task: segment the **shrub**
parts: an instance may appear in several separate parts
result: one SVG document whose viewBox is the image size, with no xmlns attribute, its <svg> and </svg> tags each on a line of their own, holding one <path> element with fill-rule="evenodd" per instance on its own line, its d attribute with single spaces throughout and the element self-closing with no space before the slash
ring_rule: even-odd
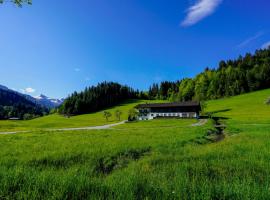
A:
<svg viewBox="0 0 270 200">
<path fill-rule="evenodd" d="M 115 116 L 118 121 L 122 120 L 121 119 L 122 112 L 120 110 L 116 110 L 115 112 Z"/>
<path fill-rule="evenodd" d="M 106 119 L 107 123 L 108 121 L 108 120 L 112 115 L 110 112 L 106 111 L 105 112 L 104 110 L 103 115 Z"/>
<path fill-rule="evenodd" d="M 137 120 L 138 115 L 138 111 L 134 108 L 133 108 L 129 110 L 128 113 L 128 121 L 133 121 Z"/>
<path fill-rule="evenodd" d="M 25 120 L 29 120 L 34 118 L 34 116 L 28 113 L 27 113 L 23 115 L 23 119 Z"/>
<path fill-rule="evenodd" d="M 269 105 L 270 105 L 270 97 L 266 100 L 266 104 Z"/>
</svg>

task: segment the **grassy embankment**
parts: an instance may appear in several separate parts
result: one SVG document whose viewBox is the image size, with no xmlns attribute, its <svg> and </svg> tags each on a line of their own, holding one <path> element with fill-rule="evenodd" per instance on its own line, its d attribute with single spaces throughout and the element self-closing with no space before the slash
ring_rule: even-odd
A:
<svg viewBox="0 0 270 200">
<path fill-rule="evenodd" d="M 122 111 L 121 120 L 126 120 L 128 115 L 128 110 L 133 107 L 140 103 L 151 102 L 161 102 L 159 101 L 135 100 L 130 100 L 117 106 L 107 109 L 105 109 L 113 115 L 110 117 L 108 123 L 103 116 L 103 111 L 87 114 L 75 116 L 68 118 L 64 116 L 58 114 L 54 114 L 27 121 L 20 120 L 16 121 L 6 120 L 0 120 L 0 132 L 7 131 L 13 131 L 34 130 L 50 129 L 57 128 L 73 128 L 80 127 L 97 126 L 114 123 L 117 123 L 118 121 L 114 115 L 116 109 Z"/>
<path fill-rule="evenodd" d="M 263 103 L 270 94 L 270 90 L 262 91 L 221 100 L 209 101 L 207 110 L 217 116 L 230 118 L 224 121 L 227 125 L 225 140 L 217 143 L 208 141 L 205 137 L 207 130 L 211 127 L 210 123 L 200 127 L 189 127 L 195 120 L 161 120 L 140 122 L 122 125 L 111 130 L 74 131 L 66 132 L 50 132 L 42 131 L 34 133 L 0 136 L 0 198 L 21 199 L 156 199 L 268 199 L 270 195 L 270 166 L 269 162 L 270 138 L 270 107 Z"/>
</svg>

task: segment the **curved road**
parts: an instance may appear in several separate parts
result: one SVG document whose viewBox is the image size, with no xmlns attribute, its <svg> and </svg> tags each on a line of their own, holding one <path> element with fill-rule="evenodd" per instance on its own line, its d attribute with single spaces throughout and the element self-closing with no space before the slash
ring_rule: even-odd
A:
<svg viewBox="0 0 270 200">
<path fill-rule="evenodd" d="M 104 125 L 100 126 L 85 127 L 75 128 L 67 128 L 51 129 L 44 129 L 42 130 L 51 131 L 64 131 L 81 130 L 97 130 L 108 129 L 112 127 L 120 125 L 125 123 L 127 121 L 122 121 L 118 123 Z M 34 132 L 32 131 L 16 131 L 12 132 L 0 132 L 0 135 L 12 134 L 23 133 L 30 132 Z"/>
<path fill-rule="evenodd" d="M 126 120 L 118 123 L 110 124 L 99 126 L 84 127 L 74 128 L 67 128 L 51 129 L 45 129 L 43 130 L 52 131 L 64 131 L 81 130 L 97 130 L 108 129 L 112 127 L 120 125 L 125 123 L 127 122 Z M 0 135 L 14 134 L 21 133 L 34 132 L 32 131 L 15 131 L 13 132 L 0 132 Z M 199 122 L 196 123 L 191 125 L 192 126 L 202 126 L 207 123 L 207 119 L 200 119 Z"/>
<path fill-rule="evenodd" d="M 122 121 L 118 123 L 110 124 L 99 126 L 86 127 L 74 128 L 68 128 L 52 129 L 47 129 L 45 130 L 52 131 L 63 131 L 78 130 L 95 130 L 108 129 L 112 127 L 120 125 L 126 123 L 126 119 L 125 121 Z"/>
</svg>

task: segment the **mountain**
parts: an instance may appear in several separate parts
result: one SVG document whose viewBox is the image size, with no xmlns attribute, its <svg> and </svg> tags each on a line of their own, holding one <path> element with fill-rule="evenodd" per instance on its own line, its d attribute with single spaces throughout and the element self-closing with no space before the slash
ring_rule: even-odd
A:
<svg viewBox="0 0 270 200">
<path fill-rule="evenodd" d="M 59 99 L 50 98 L 42 94 L 36 97 L 33 97 L 29 95 L 20 93 L 20 92 L 10 89 L 8 87 L 1 85 L 0 84 L 0 89 L 2 90 L 11 92 L 23 97 L 29 101 L 30 101 L 35 104 L 37 104 L 44 107 L 49 109 L 54 108 L 59 106 L 63 103 L 64 99 L 65 98 Z"/>
<path fill-rule="evenodd" d="M 0 89 L 5 90 L 9 90 L 6 86 L 0 85 Z"/>
<path fill-rule="evenodd" d="M 39 104 L 44 106 L 48 108 L 54 108 L 59 106 L 63 103 L 64 99 L 62 98 L 63 99 L 58 99 L 50 98 L 42 94 L 41 95 L 34 97 L 35 101 Z"/>
<path fill-rule="evenodd" d="M 28 99 L 22 94 L 18 92 L 11 90 L 4 86 L 0 85 L 0 119 L 16 118 L 23 119 L 30 119 L 38 116 L 42 116 L 47 113 L 48 113 L 48 109 Z"/>
</svg>

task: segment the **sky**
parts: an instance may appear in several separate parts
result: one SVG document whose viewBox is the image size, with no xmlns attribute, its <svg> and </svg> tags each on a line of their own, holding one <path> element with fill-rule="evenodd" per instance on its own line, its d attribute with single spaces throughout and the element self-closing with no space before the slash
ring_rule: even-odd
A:
<svg viewBox="0 0 270 200">
<path fill-rule="evenodd" d="M 60 98 L 65 97 L 74 91 L 81 91 L 87 86 L 95 85 L 102 81 L 116 81 L 122 84 L 126 84 L 136 89 L 147 90 L 152 83 L 166 80 L 173 81 L 188 77 L 193 77 L 207 67 L 213 68 L 217 67 L 220 60 L 233 59 L 248 52 L 253 52 L 257 49 L 270 45 L 270 0 L 264 0 L 126 0 L 42 0 L 32 0 L 33 4 L 19 8 L 8 2 L 0 5 L 0 84 L 21 92 L 35 96 L 42 93 L 50 97 Z"/>
</svg>

